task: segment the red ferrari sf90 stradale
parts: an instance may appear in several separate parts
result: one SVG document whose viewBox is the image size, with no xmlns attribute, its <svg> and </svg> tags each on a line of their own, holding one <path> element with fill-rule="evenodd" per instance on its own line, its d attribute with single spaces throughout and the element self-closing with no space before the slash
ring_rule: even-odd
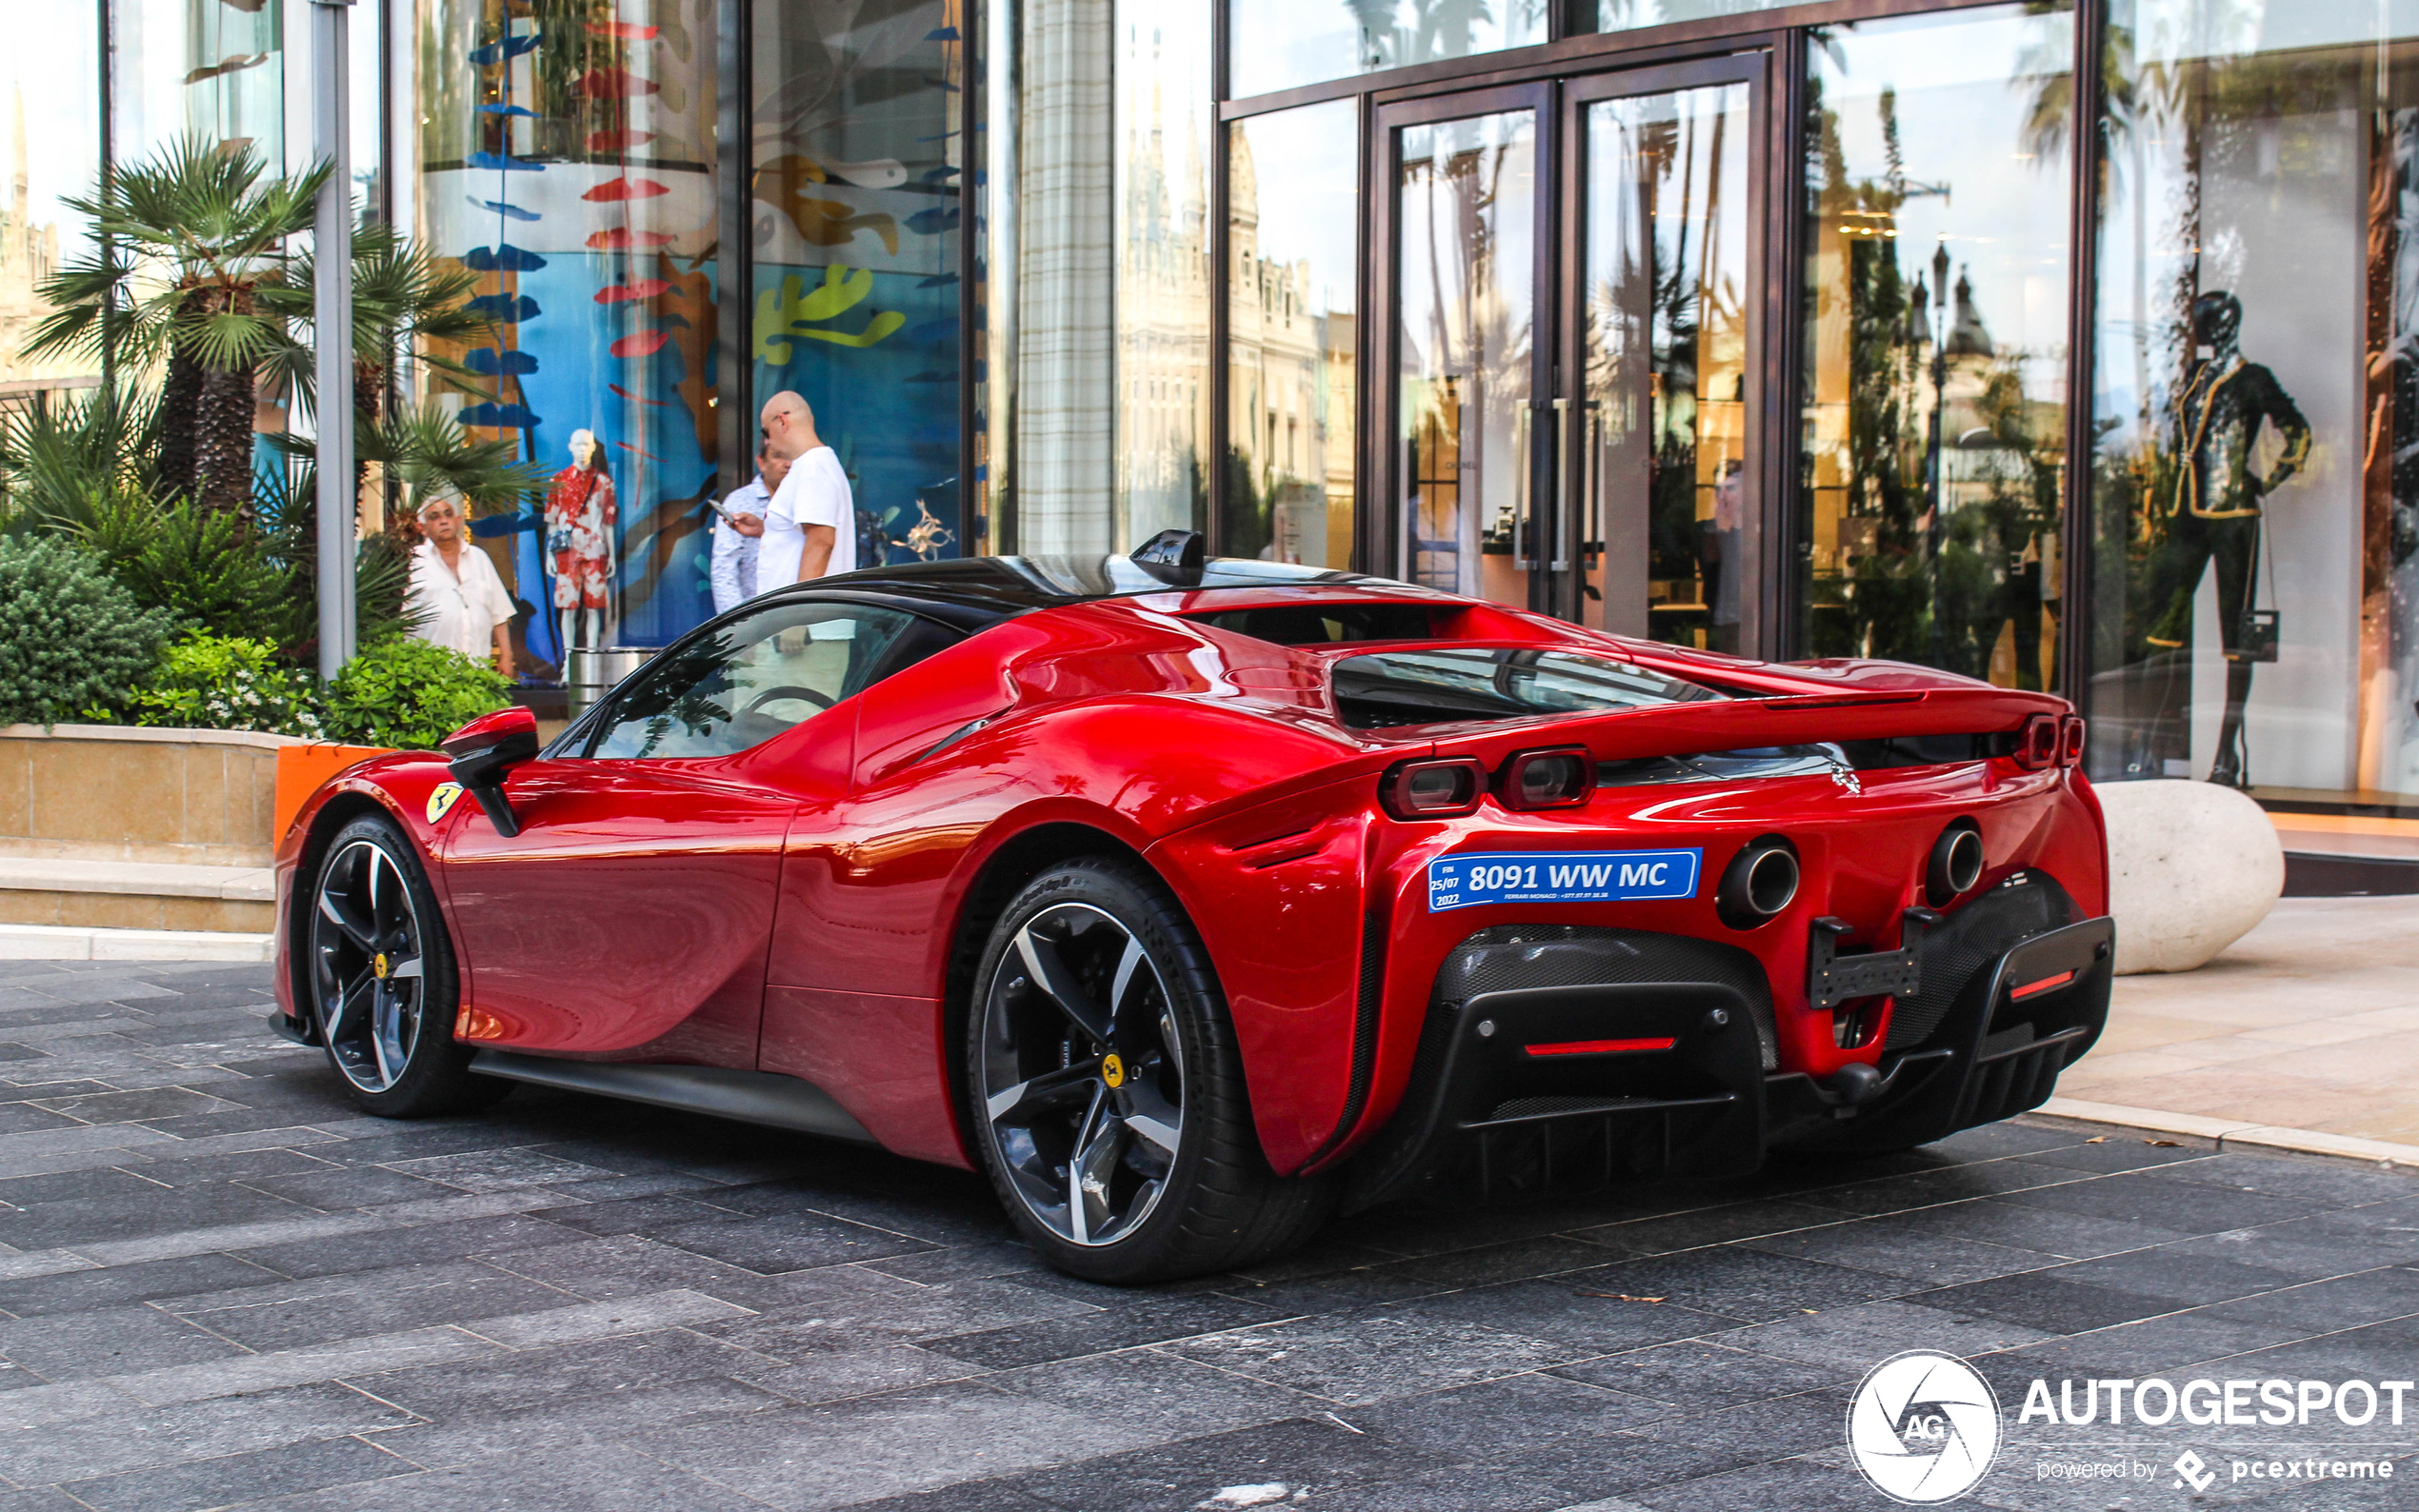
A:
<svg viewBox="0 0 2419 1512">
<path fill-rule="evenodd" d="M 2063 701 L 1890 663 L 1774 665 L 1610 637 L 1492 604 L 1350 574 L 1202 557 L 1198 538 L 1170 533 L 1128 559 L 976 559 L 877 568 L 764 595 L 668 647 L 543 748 L 526 709 L 485 716 L 429 752 L 382 756 L 330 781 L 298 815 L 278 857 L 280 1032 L 320 1047 L 364 1109 L 398 1118 L 478 1106 L 524 1081 L 810 1131 L 988 1172 L 1018 1227 L 1066 1270 L 1128 1283 L 1240 1265 L 1300 1240 L 1333 1211 L 1416 1194 L 1498 1200 L 1666 1176 L 1744 1173 L 1775 1149 L 1849 1156 L 1904 1148 L 2038 1105 L 2103 1028 L 2113 964 L 2102 816 L 2078 766 L 2084 727 Z"/>
</svg>

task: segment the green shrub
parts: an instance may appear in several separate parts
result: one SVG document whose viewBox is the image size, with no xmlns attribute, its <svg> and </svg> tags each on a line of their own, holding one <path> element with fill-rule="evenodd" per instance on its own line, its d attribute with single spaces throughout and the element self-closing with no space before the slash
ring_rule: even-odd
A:
<svg viewBox="0 0 2419 1512">
<path fill-rule="evenodd" d="M 160 503 L 130 487 L 95 486 L 73 529 L 139 602 L 170 608 L 181 624 L 221 637 L 267 641 L 275 648 L 290 647 L 315 634 L 315 610 L 305 580 L 292 565 L 293 541 L 266 522 L 198 507 L 182 497 Z"/>
<path fill-rule="evenodd" d="M 433 749 L 441 738 L 468 721 L 505 706 L 512 684 L 487 664 L 420 640 L 395 636 L 369 647 L 342 668 L 328 689 L 328 728 L 332 737 L 356 743 L 413 749 Z"/>
<path fill-rule="evenodd" d="M 134 723 L 145 726 L 259 731 L 317 739 L 325 733 L 314 682 L 308 674 L 277 662 L 275 646 L 267 641 L 217 635 L 192 630 L 164 649 L 159 666 L 133 697 Z"/>
<path fill-rule="evenodd" d="M 92 707 L 107 711 L 124 706 L 144 676 L 157 664 L 159 647 L 174 627 L 167 610 L 144 608 L 88 554 L 61 541 L 37 537 L 0 540 L 0 724 L 23 722 L 49 725 Z"/>
</svg>

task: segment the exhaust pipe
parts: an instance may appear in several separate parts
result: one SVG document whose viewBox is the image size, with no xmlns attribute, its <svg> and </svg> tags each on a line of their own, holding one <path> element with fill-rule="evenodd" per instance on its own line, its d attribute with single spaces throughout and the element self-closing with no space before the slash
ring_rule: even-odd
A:
<svg viewBox="0 0 2419 1512">
<path fill-rule="evenodd" d="M 1927 902 L 1933 907 L 1944 906 L 1972 888 L 1981 879 L 1985 865 L 1984 847 L 1977 826 L 1969 818 L 1956 821 L 1941 834 L 1930 852 L 1926 867 L 1925 887 Z"/>
<path fill-rule="evenodd" d="M 1731 927 L 1744 930 L 1756 927 L 1784 911 L 1793 899 L 1800 881 L 1800 865 L 1793 847 L 1786 839 L 1769 835 L 1749 843 L 1739 851 L 1727 867 L 1718 885 L 1716 897 L 1717 915 Z"/>
</svg>

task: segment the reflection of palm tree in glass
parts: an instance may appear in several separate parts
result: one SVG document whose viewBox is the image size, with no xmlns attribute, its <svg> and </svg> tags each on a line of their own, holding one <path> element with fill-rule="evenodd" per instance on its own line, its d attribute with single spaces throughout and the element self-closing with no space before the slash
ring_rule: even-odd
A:
<svg viewBox="0 0 2419 1512">
<path fill-rule="evenodd" d="M 1373 70 L 1469 55 L 1477 50 L 1478 29 L 1494 18 L 1489 0 L 1343 0 L 1360 30 L 1364 68 Z M 1543 0 L 1508 0 L 1535 10 Z"/>
</svg>

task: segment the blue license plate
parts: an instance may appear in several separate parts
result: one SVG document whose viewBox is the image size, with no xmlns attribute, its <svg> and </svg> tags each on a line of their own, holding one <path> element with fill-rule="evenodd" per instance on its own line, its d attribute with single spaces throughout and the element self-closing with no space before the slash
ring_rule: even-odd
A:
<svg viewBox="0 0 2419 1512">
<path fill-rule="evenodd" d="M 1596 902 L 1689 899 L 1697 893 L 1703 851 L 1699 848 L 1599 852 L 1535 852 L 1458 854 L 1431 861 L 1427 868 L 1430 912 L 1494 904 Z"/>
</svg>

